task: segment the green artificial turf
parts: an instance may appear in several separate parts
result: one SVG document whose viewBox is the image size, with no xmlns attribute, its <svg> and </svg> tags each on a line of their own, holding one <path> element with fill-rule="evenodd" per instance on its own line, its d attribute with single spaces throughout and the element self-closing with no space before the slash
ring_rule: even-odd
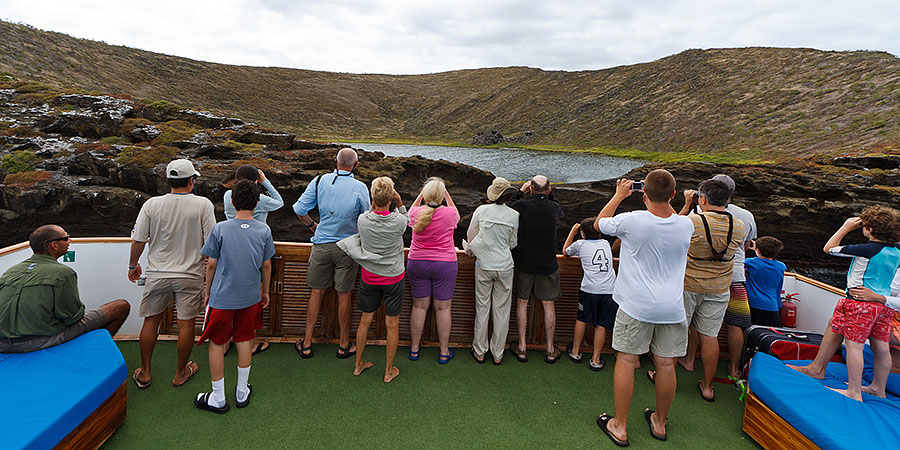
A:
<svg viewBox="0 0 900 450">
<path fill-rule="evenodd" d="M 335 359 L 336 345 L 315 345 L 315 358 L 301 360 L 290 344 L 273 344 L 268 351 L 254 357 L 250 381 L 254 388 L 251 404 L 245 409 L 235 409 L 236 352 L 233 348 L 226 358 L 226 394 L 232 410 L 223 415 L 198 410 L 191 404 L 196 393 L 210 390 L 206 346 L 196 347 L 191 358 L 200 364 L 200 373 L 179 389 L 171 386 L 175 362 L 175 342 L 159 342 L 156 347 L 151 387 L 140 391 L 129 379 L 127 419 L 104 446 L 109 449 L 195 448 L 615 448 L 594 422 L 598 413 L 613 412 L 613 355 L 605 355 L 608 367 L 597 373 L 588 370 L 587 355 L 581 364 L 572 363 L 565 355 L 554 365 L 544 363 L 542 352 L 529 351 L 530 362 L 520 363 L 507 351 L 502 366 L 478 365 L 464 349 L 456 349 L 456 357 L 446 365 L 437 364 L 438 348 L 423 348 L 418 362 L 408 361 L 408 347 L 399 348 L 396 363 L 402 373 L 390 384 L 383 383 L 385 347 L 370 346 L 365 358 L 377 365 L 356 378 L 352 375 L 353 359 Z M 644 373 L 652 365 L 644 358 L 644 368 L 635 372 L 635 392 L 628 423 L 630 444 L 641 448 L 752 449 L 760 448 L 740 430 L 743 408 L 733 387 L 717 383 L 717 401 L 710 404 L 700 399 L 696 385 L 699 374 L 678 369 L 678 390 L 669 420 L 669 440 L 663 443 L 650 438 L 642 410 L 655 405 L 653 388 Z M 138 342 L 119 342 L 130 372 L 140 364 Z"/>
</svg>

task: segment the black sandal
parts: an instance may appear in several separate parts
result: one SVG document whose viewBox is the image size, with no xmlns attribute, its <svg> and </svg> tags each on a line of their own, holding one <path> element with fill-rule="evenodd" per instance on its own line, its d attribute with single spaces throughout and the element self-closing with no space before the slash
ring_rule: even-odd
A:
<svg viewBox="0 0 900 450">
<path fill-rule="evenodd" d="M 339 359 L 345 359 L 355 355 L 357 351 L 350 351 L 350 349 L 353 345 L 353 342 L 346 347 L 341 347 L 339 346 L 336 353 L 336 357 Z"/>
<path fill-rule="evenodd" d="M 308 359 L 313 357 L 313 353 L 311 345 L 309 346 L 304 346 L 305 342 L 302 338 L 295 343 L 294 347 L 298 354 L 304 359 Z"/>
<path fill-rule="evenodd" d="M 229 411 L 230 407 L 226 402 L 222 407 L 215 407 L 208 404 L 208 399 L 212 392 L 205 392 L 207 393 L 202 393 L 195 397 L 194 402 L 195 406 L 199 409 L 217 413 L 219 414 L 223 414 Z"/>
</svg>

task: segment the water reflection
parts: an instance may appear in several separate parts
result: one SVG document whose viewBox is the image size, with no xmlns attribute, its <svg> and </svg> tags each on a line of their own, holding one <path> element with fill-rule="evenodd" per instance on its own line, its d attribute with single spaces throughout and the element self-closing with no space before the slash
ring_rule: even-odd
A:
<svg viewBox="0 0 900 450">
<path fill-rule="evenodd" d="M 408 156 L 419 155 L 431 159 L 441 159 L 470 165 L 485 170 L 513 181 L 524 181 L 539 173 L 548 176 L 552 182 L 560 182 L 569 183 L 600 180 L 618 177 L 646 163 L 646 161 L 635 160 L 592 154 L 525 150 L 521 149 L 453 147 L 357 143 L 353 147 L 371 151 L 379 151 L 389 156 Z"/>
</svg>

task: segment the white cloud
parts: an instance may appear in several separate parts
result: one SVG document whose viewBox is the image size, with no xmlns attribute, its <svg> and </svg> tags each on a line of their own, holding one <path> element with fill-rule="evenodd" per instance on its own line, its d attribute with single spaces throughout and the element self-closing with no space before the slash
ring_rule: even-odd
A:
<svg viewBox="0 0 900 450">
<path fill-rule="evenodd" d="M 364 73 L 423 73 L 470 68 L 522 65 L 552 70 L 589 70 L 653 60 L 691 48 L 762 46 L 810 47 L 828 50 L 872 49 L 900 54 L 900 1 L 878 0 L 861 5 L 850 2 L 799 0 L 789 2 L 766 0 L 731 2 L 710 0 L 625 2 L 614 0 L 452 0 L 218 0 L 134 2 L 108 2 L 81 0 L 5 0 L 1 17 L 40 28 L 119 45 L 220 63 Z"/>
</svg>

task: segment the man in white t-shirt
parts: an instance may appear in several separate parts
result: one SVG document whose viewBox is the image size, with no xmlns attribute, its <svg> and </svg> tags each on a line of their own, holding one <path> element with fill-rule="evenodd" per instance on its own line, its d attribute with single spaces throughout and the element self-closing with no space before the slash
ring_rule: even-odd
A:
<svg viewBox="0 0 900 450">
<path fill-rule="evenodd" d="M 151 357 L 158 335 L 159 325 L 167 308 L 174 303 L 177 311 L 178 333 L 178 362 L 172 384 L 177 387 L 188 381 L 199 370 L 198 365 L 189 359 L 194 342 L 194 319 L 203 312 L 204 272 L 204 258 L 200 251 L 216 223 L 213 204 L 206 198 L 192 194 L 196 177 L 200 175 L 186 158 L 169 162 L 166 169 L 167 181 L 171 188 L 170 193 L 149 199 L 141 208 L 132 231 L 132 243 L 129 262 L 128 279 L 133 282 L 145 275 L 146 280 L 139 313 L 144 320 L 140 335 L 141 365 L 133 374 L 133 380 L 140 389 L 148 387 L 151 379 Z M 149 241 L 148 268 L 144 274 L 138 260 Z"/>
<path fill-rule="evenodd" d="M 620 305 L 613 330 L 613 347 L 617 352 L 614 379 L 615 416 L 601 414 L 597 419 L 597 424 L 614 443 L 621 446 L 628 444 L 626 426 L 633 390 L 635 365 L 642 354 L 652 351 L 657 371 L 655 379 L 657 404 L 656 410 L 646 409 L 644 415 L 650 426 L 651 437 L 666 441 L 666 421 L 676 390 L 675 361 L 686 353 L 688 331 L 683 301 L 683 292 L 686 261 L 694 226 L 689 218 L 676 215 L 669 202 L 674 197 L 676 184 L 674 177 L 667 170 L 657 169 L 648 174 L 644 181 L 643 196 L 647 211 L 634 211 L 613 216 L 620 203 L 632 193 L 632 181 L 621 179 L 617 181 L 616 192 L 597 217 L 594 226 L 600 232 L 620 238 L 621 242 L 619 271 L 612 298 Z"/>
</svg>

